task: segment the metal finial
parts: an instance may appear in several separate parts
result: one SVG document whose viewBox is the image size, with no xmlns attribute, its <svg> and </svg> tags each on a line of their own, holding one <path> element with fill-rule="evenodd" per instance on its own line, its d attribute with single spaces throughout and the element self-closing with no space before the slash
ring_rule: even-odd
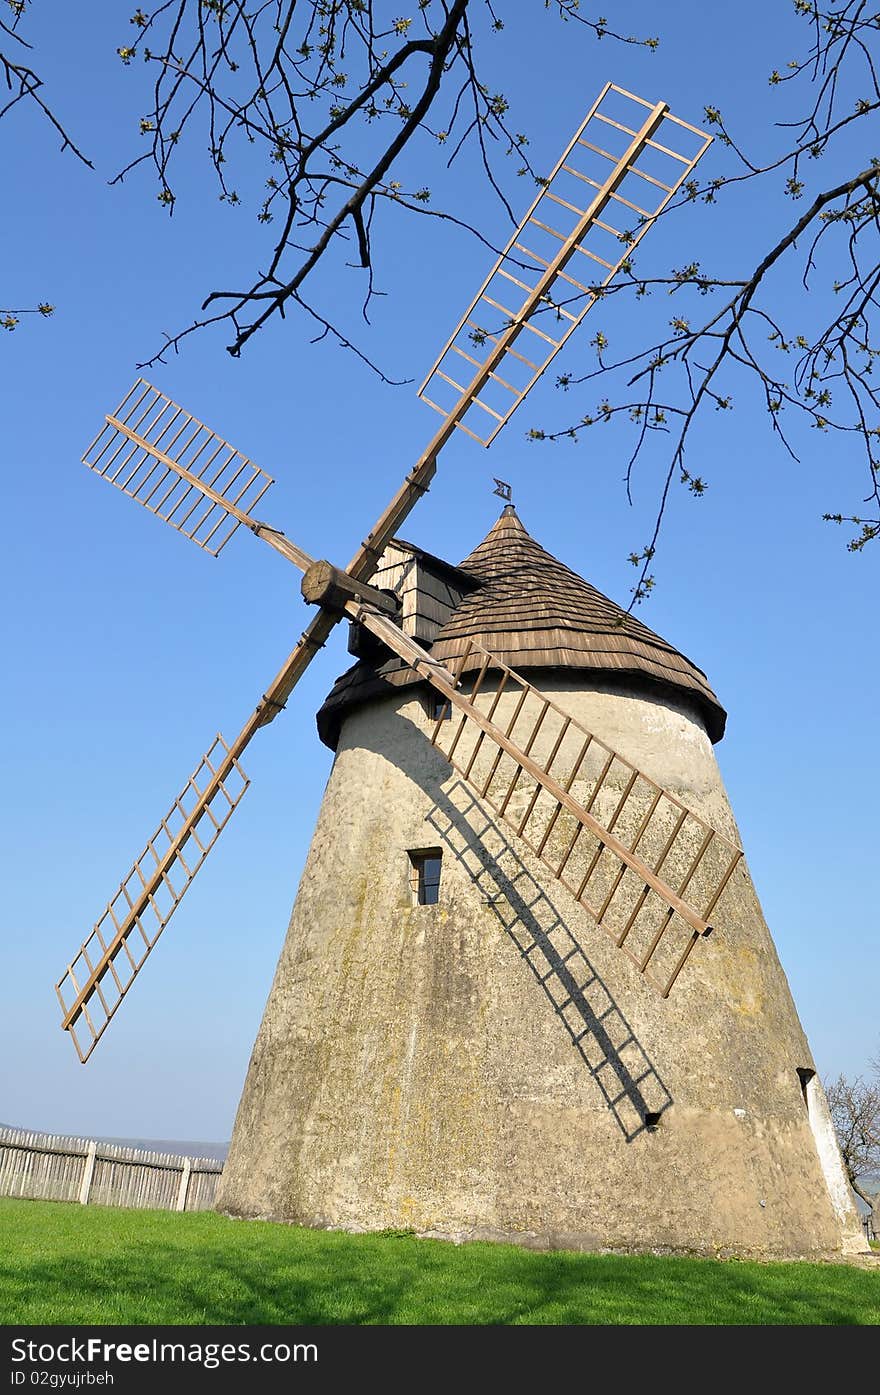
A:
<svg viewBox="0 0 880 1395">
<path fill-rule="evenodd" d="M 493 492 L 508 503 L 512 503 L 512 488 L 510 484 L 493 476 L 496 487 Z"/>
</svg>

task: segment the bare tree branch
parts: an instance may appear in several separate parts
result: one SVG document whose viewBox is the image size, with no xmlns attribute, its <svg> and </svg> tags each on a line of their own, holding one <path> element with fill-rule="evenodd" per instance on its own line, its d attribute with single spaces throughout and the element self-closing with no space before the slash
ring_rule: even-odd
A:
<svg viewBox="0 0 880 1395">
<path fill-rule="evenodd" d="M 227 326 L 229 352 L 236 357 L 260 328 L 292 307 L 315 322 L 319 338 L 331 338 L 392 382 L 344 321 L 315 302 L 313 274 L 335 251 L 361 274 L 356 299 L 366 323 L 376 290 L 374 259 L 381 248 L 385 216 L 419 215 L 450 220 L 491 245 L 455 208 L 435 207 L 429 186 L 410 187 L 394 175 L 405 154 L 439 152 L 448 168 L 470 146 L 508 219 L 515 221 L 501 172 L 510 157 L 526 181 L 544 182 L 529 160 L 527 137 L 508 126 L 508 101 L 485 76 L 487 34 L 517 20 L 513 0 L 421 0 L 412 18 L 396 17 L 391 0 L 161 0 L 133 13 L 128 41 L 117 49 L 122 64 L 149 77 L 139 124 L 148 147 L 118 171 L 116 183 L 150 167 L 158 182 L 157 198 L 170 214 L 187 190 L 177 188 L 180 152 L 206 139 L 221 201 L 231 207 L 252 201 L 258 222 L 271 227 L 265 261 L 204 296 L 201 314 L 167 337 L 149 365 L 207 326 Z M 748 266 L 706 268 L 693 258 L 676 268 L 642 270 L 630 256 L 602 298 L 675 296 L 674 313 L 638 345 L 614 357 L 601 329 L 592 339 L 596 363 L 556 380 L 573 397 L 596 392 L 562 424 L 529 432 L 534 440 L 572 439 L 599 422 L 626 421 L 633 428 L 625 479 L 630 499 L 651 443 L 663 442 L 651 536 L 629 559 L 638 570 L 632 604 L 649 594 L 666 511 L 676 480 L 698 498 L 711 484 L 687 463 L 698 421 L 734 409 L 733 385 L 752 384 L 774 438 L 797 459 L 801 426 L 836 436 L 850 460 L 860 450 L 864 479 L 858 504 L 830 507 L 824 518 L 853 530 L 847 546 L 855 552 L 880 535 L 880 398 L 874 377 L 880 285 L 880 159 L 870 145 L 880 105 L 880 14 L 865 0 L 794 0 L 807 37 L 802 53 L 768 74 L 783 106 L 775 131 L 755 156 L 712 105 L 705 108 L 705 120 L 730 162 L 702 183 L 691 178 L 661 217 L 686 219 L 689 207 L 745 198 L 752 187 L 805 205 L 806 212 L 784 214 L 768 248 Z M 8 95 L 0 119 L 27 100 L 42 112 L 77 158 L 87 161 L 47 104 L 18 28 L 29 0 L 4 0 L 11 16 L 0 22 L 0 71 Z M 629 36 L 581 10 L 580 0 L 547 0 L 545 7 L 595 40 L 656 47 L 658 39 Z M 810 294 L 810 324 L 789 324 L 777 288 L 793 268 Z M 834 177 L 817 178 L 821 159 L 835 160 Z M 14 328 L 19 314 L 6 311 L 0 327 Z"/>
<path fill-rule="evenodd" d="M 70 150 L 73 155 L 89 168 L 93 168 L 92 163 L 79 148 L 62 123 L 40 94 L 43 83 L 35 71 L 17 56 L 19 48 L 32 48 L 18 32 L 18 26 L 27 8 L 28 0 L 5 0 L 13 16 L 12 24 L 0 20 L 0 42 L 10 41 L 13 47 L 0 50 L 0 77 L 9 95 L 0 108 L 0 119 L 6 116 L 21 102 L 31 102 L 61 137 L 61 151 Z"/>
<path fill-rule="evenodd" d="M 876 1085 L 867 1084 L 859 1077 L 851 1080 L 842 1074 L 824 1087 L 848 1179 L 854 1191 L 868 1206 L 874 1206 L 877 1197 L 863 1186 L 866 1180 L 880 1176 L 880 1088 Z"/>
<path fill-rule="evenodd" d="M 363 309 L 366 316 L 372 292 L 373 227 L 378 209 L 416 209 L 429 216 L 456 217 L 432 207 L 429 187 L 407 189 L 391 176 L 397 160 L 417 139 L 451 149 L 450 165 L 464 144 L 475 142 L 488 180 L 510 219 L 514 219 L 493 165 L 495 155 L 516 156 L 521 176 L 540 181 L 528 158 L 526 137 L 507 129 L 507 100 L 480 75 L 467 10 L 477 3 L 490 18 L 490 29 L 503 29 L 505 0 L 423 0 L 416 19 L 395 18 L 387 0 L 255 0 L 167 0 L 153 9 L 135 11 L 132 40 L 117 51 L 128 67 L 139 57 L 156 70 L 150 113 L 140 121 L 151 148 L 124 166 L 113 182 L 120 182 L 145 163 L 151 163 L 159 180 L 159 201 L 174 212 L 176 156 L 200 119 L 208 128 L 210 156 L 224 203 L 242 203 L 231 170 L 242 163 L 243 141 L 251 173 L 257 146 L 270 165 L 259 221 L 278 225 L 264 269 L 239 291 L 216 289 L 203 300 L 202 309 L 212 311 L 169 338 L 151 363 L 199 329 L 228 320 L 234 331 L 227 350 L 236 357 L 254 334 L 302 293 L 305 283 L 336 243 L 355 235 L 359 266 L 370 274 Z M 605 21 L 581 14 L 576 0 L 552 0 L 559 17 L 586 27 L 595 37 L 655 47 L 658 41 L 617 34 Z M 465 218 L 454 221 L 479 236 Z"/>
</svg>

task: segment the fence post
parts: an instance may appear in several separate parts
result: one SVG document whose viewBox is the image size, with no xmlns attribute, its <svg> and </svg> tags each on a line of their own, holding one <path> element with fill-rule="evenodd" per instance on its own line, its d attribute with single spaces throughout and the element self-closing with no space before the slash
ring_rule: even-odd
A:
<svg viewBox="0 0 880 1395">
<path fill-rule="evenodd" d="M 88 1150 L 86 1156 L 84 1173 L 79 1196 L 79 1203 L 88 1204 L 95 1165 L 97 1146 L 97 1141 L 89 1141 Z"/>
<path fill-rule="evenodd" d="M 192 1164 L 190 1157 L 184 1159 L 181 1178 L 177 1197 L 176 1206 L 176 1211 L 184 1211 L 186 1207 L 187 1196 Z"/>
</svg>

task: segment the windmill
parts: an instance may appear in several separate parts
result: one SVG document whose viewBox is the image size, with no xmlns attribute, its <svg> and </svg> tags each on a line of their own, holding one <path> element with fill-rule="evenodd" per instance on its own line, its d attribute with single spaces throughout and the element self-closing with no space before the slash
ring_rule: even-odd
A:
<svg viewBox="0 0 880 1395">
<path fill-rule="evenodd" d="M 397 531 L 432 480 L 440 450 L 458 429 L 488 447 L 693 169 L 712 139 L 668 111 L 609 83 L 601 93 L 481 286 L 418 392 L 443 421 L 345 570 L 311 556 L 254 512 L 272 482 L 265 472 L 153 386 L 140 379 L 112 414 L 84 456 L 84 464 L 214 556 L 243 525 L 302 571 L 302 595 L 319 610 L 233 742 L 217 736 L 56 986 L 63 1020 L 82 1062 L 89 1058 L 248 785 L 239 760 L 253 736 L 282 710 L 300 677 L 341 618 L 351 620 L 354 652 L 391 662 L 433 694 L 428 742 L 480 813 L 494 820 L 481 856 L 501 836 L 523 850 L 536 885 L 556 887 L 662 1003 L 669 998 L 698 941 L 725 927 L 725 894 L 743 871 L 733 820 L 722 817 L 723 829 L 594 730 L 565 698 L 531 683 L 492 648 L 468 639 L 449 662 L 428 651 L 405 623 L 406 588 L 394 563 Z M 828 1198 L 832 1184 L 822 1172 L 804 1116 L 796 1151 L 809 1213 L 825 1248 L 832 1248 L 848 1216 Z M 627 1141 L 656 1129 L 672 1098 L 651 1064 L 622 1091 L 637 1117 L 620 1125 Z M 229 1210 L 289 1215 L 282 1202 L 242 1200 L 241 1169 L 255 1173 L 246 1117 L 227 1189 Z M 419 905 L 436 900 L 437 848 L 411 850 L 411 874 Z M 311 1205 L 291 1213 L 334 1223 L 336 1212 Z M 500 521 L 505 540 L 521 527 L 509 503 Z M 611 1112 L 621 1123 L 619 1100 L 602 1088 Z M 373 586 L 393 575 L 401 585 Z M 691 1232 L 678 1224 L 673 1243 Z M 809 1138 L 809 1157 L 797 1150 Z"/>
</svg>

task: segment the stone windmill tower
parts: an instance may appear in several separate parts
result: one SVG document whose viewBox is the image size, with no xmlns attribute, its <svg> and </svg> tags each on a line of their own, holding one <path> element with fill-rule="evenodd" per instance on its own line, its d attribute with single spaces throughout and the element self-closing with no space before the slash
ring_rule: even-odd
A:
<svg viewBox="0 0 880 1395">
<path fill-rule="evenodd" d="M 604 937 L 576 893 L 596 850 L 553 815 L 523 777 L 501 810 L 512 777 L 497 749 L 465 731 L 448 763 L 430 743 L 450 752 L 460 722 L 435 689 L 353 627 L 354 650 L 366 655 L 338 680 L 317 717 L 320 736 L 337 753 L 242 1098 L 218 1204 L 229 1213 L 356 1229 L 403 1227 L 449 1237 L 510 1239 L 541 1246 L 646 1248 L 791 1254 L 864 1247 L 813 1061 L 749 876 L 739 862 L 717 902 L 718 930 L 690 959 L 669 997 L 659 994 L 682 952 L 655 949 L 652 984 L 638 971 L 655 932 L 635 921 L 620 945 L 632 898 Z M 726 716 L 700 669 L 543 550 L 508 505 L 485 539 L 457 568 L 397 539 L 387 548 L 376 579 L 402 596 L 403 628 L 485 697 L 483 708 L 630 846 L 660 848 L 680 818 L 674 797 L 736 847 L 737 832 L 713 752 Z M 535 690 L 504 677 L 503 660 L 573 720 L 551 761 L 561 724 L 527 712 Z M 609 867 L 604 885 L 590 892 L 594 909 L 615 884 Z M 585 728 L 594 738 L 576 770 Z M 673 879 L 679 886 L 688 872 L 680 855 Z M 664 791 L 637 838 L 658 787 Z"/>
<path fill-rule="evenodd" d="M 288 937 L 249 1073 L 219 1203 L 231 1212 L 358 1228 L 406 1226 L 447 1235 L 490 1235 L 549 1243 L 820 1253 L 862 1242 L 815 1070 L 748 876 L 712 750 L 725 716 L 700 670 L 541 549 L 509 507 L 487 539 L 457 568 L 395 537 L 435 474 L 440 451 L 458 429 L 489 446 L 694 168 L 711 139 L 658 104 L 606 85 L 455 329 L 419 393 L 443 421 L 343 572 L 254 515 L 272 478 L 158 389 L 139 379 L 82 458 L 91 469 L 214 556 L 242 526 L 303 571 L 302 594 L 318 610 L 232 742 L 217 735 L 56 984 L 62 1023 L 83 1062 L 88 1061 L 249 784 L 239 761 L 249 742 L 283 710 L 302 674 L 344 616 L 358 664 L 338 682 L 319 715 L 319 733 L 337 753 Z"/>
</svg>

